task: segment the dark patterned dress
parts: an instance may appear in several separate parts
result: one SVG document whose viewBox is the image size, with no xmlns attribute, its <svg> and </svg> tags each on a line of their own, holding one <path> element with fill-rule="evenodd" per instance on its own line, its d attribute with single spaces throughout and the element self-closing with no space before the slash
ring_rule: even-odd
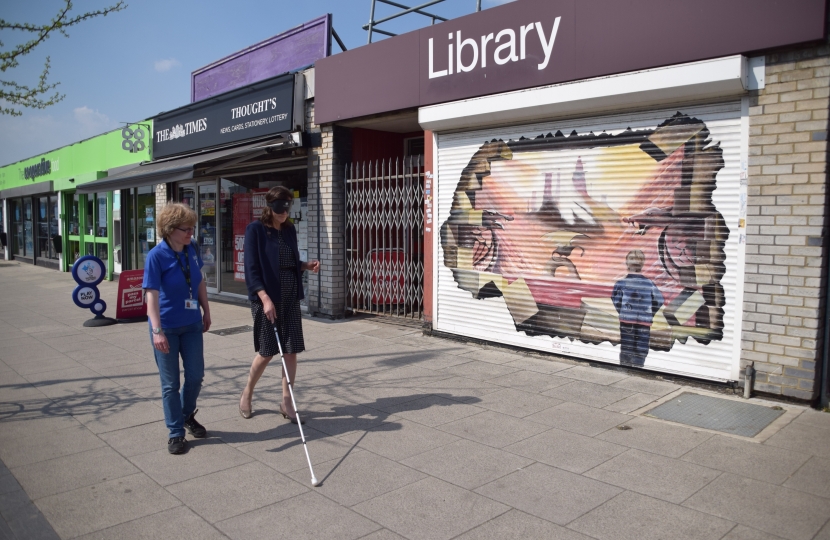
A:
<svg viewBox="0 0 830 540">
<path fill-rule="evenodd" d="M 295 354 L 305 351 L 301 319 L 300 302 L 298 298 L 299 285 L 295 269 L 297 262 L 293 251 L 289 245 L 283 240 L 281 231 L 275 230 L 273 234 L 268 234 L 268 242 L 279 242 L 280 276 L 280 285 L 281 301 L 275 304 L 277 316 L 276 323 L 284 354 Z M 251 307 L 254 323 L 253 333 L 255 350 L 263 357 L 279 355 L 279 350 L 273 327 L 265 315 L 262 303 L 258 299 L 251 302 Z"/>
</svg>

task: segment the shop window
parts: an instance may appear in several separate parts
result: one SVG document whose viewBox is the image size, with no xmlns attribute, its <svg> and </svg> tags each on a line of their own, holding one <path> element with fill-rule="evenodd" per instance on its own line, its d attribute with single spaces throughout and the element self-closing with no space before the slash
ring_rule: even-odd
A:
<svg viewBox="0 0 830 540">
<path fill-rule="evenodd" d="M 95 209 L 96 236 L 100 238 L 106 238 L 108 234 L 107 205 L 107 198 L 106 193 L 100 194 L 101 193 L 94 195 L 97 202 Z"/>
</svg>

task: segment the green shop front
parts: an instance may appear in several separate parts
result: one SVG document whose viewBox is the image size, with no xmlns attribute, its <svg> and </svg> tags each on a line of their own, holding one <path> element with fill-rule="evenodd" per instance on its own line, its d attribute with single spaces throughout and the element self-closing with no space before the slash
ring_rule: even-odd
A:
<svg viewBox="0 0 830 540">
<path fill-rule="evenodd" d="M 67 271 L 81 255 L 94 254 L 104 261 L 107 269 L 107 279 L 120 270 L 119 253 L 124 251 L 126 223 L 122 223 L 121 192 L 94 190 L 88 193 L 78 193 L 80 186 L 89 185 L 107 176 L 111 170 L 123 170 L 149 159 L 149 137 L 152 129 L 150 121 L 110 132 L 25 160 L 0 168 L 0 200 L 2 204 L 2 230 L 5 234 L 5 259 Z"/>
</svg>

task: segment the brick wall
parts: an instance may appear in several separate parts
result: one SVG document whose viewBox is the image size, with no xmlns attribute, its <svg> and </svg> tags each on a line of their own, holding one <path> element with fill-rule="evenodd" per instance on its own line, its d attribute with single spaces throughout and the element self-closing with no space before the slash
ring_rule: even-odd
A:
<svg viewBox="0 0 830 540">
<path fill-rule="evenodd" d="M 351 161 L 351 138 L 349 130 L 329 125 L 320 128 L 314 122 L 312 99 L 307 102 L 306 130 L 313 134 L 320 133 L 320 146 L 311 148 L 309 154 L 308 184 L 309 238 L 309 257 L 319 259 L 321 264 L 319 276 L 309 275 L 309 297 L 307 301 L 310 312 L 341 319 L 345 313 L 346 286 L 345 281 L 345 215 L 344 166 Z"/>
<path fill-rule="evenodd" d="M 757 371 L 755 389 L 761 392 L 812 401 L 818 395 L 823 323 L 824 274 L 826 261 L 823 233 L 827 211 L 825 193 L 828 108 L 830 92 L 830 45 L 766 55 L 765 88 L 751 97 L 749 113 L 750 131 L 746 261 L 742 353 L 742 368 L 751 361 Z"/>
</svg>

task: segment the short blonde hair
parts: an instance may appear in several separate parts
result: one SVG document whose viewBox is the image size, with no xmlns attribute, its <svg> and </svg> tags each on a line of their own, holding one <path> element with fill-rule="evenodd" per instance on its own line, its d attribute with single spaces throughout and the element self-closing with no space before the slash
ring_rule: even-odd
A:
<svg viewBox="0 0 830 540">
<path fill-rule="evenodd" d="M 644 266 L 645 258 L 644 253 L 640 250 L 631 250 L 626 257 L 626 263 L 627 269 L 631 272 L 640 272 Z"/>
<path fill-rule="evenodd" d="M 162 209 L 157 218 L 156 229 L 157 233 L 160 238 L 166 239 L 172 234 L 174 229 L 184 226 L 190 226 L 195 227 L 197 219 L 195 211 L 185 204 L 181 203 L 168 203 Z"/>
</svg>

